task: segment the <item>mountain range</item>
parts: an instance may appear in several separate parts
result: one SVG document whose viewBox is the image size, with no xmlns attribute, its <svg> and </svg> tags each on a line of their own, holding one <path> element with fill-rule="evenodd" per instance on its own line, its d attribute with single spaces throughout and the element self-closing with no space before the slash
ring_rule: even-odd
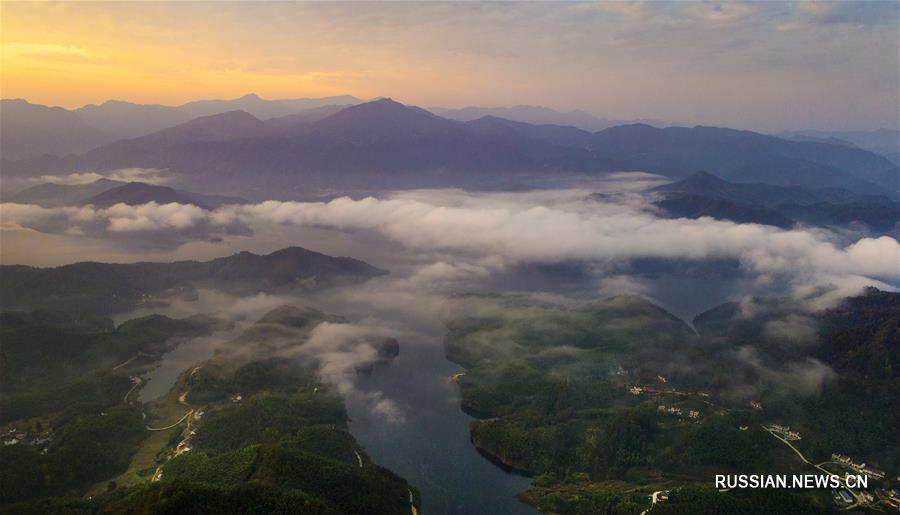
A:
<svg viewBox="0 0 900 515">
<path fill-rule="evenodd" d="M 900 203 L 882 195 L 868 195 L 837 188 L 786 187 L 767 184 L 745 184 L 728 182 L 711 174 L 700 171 L 680 181 L 656 187 L 650 191 L 651 199 L 667 215 L 673 217 L 699 218 L 703 216 L 743 223 L 755 223 L 787 228 L 799 223 L 818 226 L 862 224 L 871 232 L 879 234 L 896 232 L 900 226 Z"/>
<path fill-rule="evenodd" d="M 460 121 L 470 121 L 487 116 L 491 116 L 521 122 L 538 125 L 562 125 L 575 127 L 583 130 L 592 132 L 620 125 L 642 123 L 657 127 L 664 127 L 677 124 L 669 123 L 664 121 L 643 119 L 635 120 L 612 120 L 596 116 L 581 110 L 563 112 L 542 106 L 518 105 L 510 107 L 469 107 L 454 109 L 435 107 L 428 109 L 434 113 L 443 117 Z"/>
<path fill-rule="evenodd" d="M 3 126 L 0 141 L 3 157 L 7 159 L 21 159 L 47 154 L 61 156 L 73 153 L 79 154 L 98 146 L 124 138 L 135 138 L 178 125 L 196 118 L 236 110 L 243 110 L 261 119 L 266 119 L 287 116 L 303 111 L 330 106 L 345 106 L 360 103 L 360 99 L 348 95 L 317 98 L 266 100 L 252 93 L 236 99 L 224 100 L 200 100 L 176 106 L 167 106 L 155 104 L 139 104 L 115 100 L 110 100 L 101 104 L 89 104 L 73 110 L 30 103 L 23 99 L 5 99 L 0 102 L 0 122 Z"/>
<path fill-rule="evenodd" d="M 87 312 L 106 314 L 127 311 L 142 306 L 151 306 L 173 297 L 196 298 L 196 287 L 209 287 L 235 293 L 255 293 L 295 288 L 310 290 L 339 284 L 359 282 L 389 273 L 362 261 L 347 257 L 334 257 L 298 247 L 289 247 L 266 255 L 244 252 L 204 262 L 188 261 L 157 263 L 146 262 L 126 264 L 83 262 L 52 268 L 40 268 L 18 265 L 0 265 L 0 298 L 5 310 L 46 309 L 68 311 L 75 309 Z"/>
<path fill-rule="evenodd" d="M 847 146 L 854 146 L 886 157 L 895 163 L 900 164 L 900 130 L 883 128 L 873 131 L 821 131 L 815 130 L 787 131 L 776 135 L 789 139 L 801 141 L 815 141 L 840 144 Z"/>
<path fill-rule="evenodd" d="M 136 138 L 124 139 L 103 145 L 77 156 L 12 161 L 4 155 L 6 175 L 16 177 L 77 170 L 101 171 L 132 167 L 166 169 L 179 178 L 179 183 L 191 189 L 216 188 L 216 193 L 262 198 L 295 198 L 316 191 L 368 190 L 447 186 L 474 188 L 508 187 L 530 175 L 601 174 L 612 171 L 639 170 L 681 179 L 698 170 L 707 170 L 729 181 L 787 186 L 829 187 L 870 194 L 897 194 L 899 168 L 886 158 L 854 146 L 830 142 L 789 140 L 753 132 L 703 126 L 658 128 L 645 124 L 622 125 L 592 132 L 569 126 L 518 122 L 490 115 L 464 122 L 445 118 L 420 108 L 382 99 L 341 108 L 326 104 L 275 118 L 259 117 L 242 109 L 202 117 Z M 247 96 L 233 102 L 255 105 L 264 100 Z M 195 112 L 213 108 L 205 102 Z M 320 104 L 338 100 L 317 100 Z"/>
<path fill-rule="evenodd" d="M 85 184 L 70 185 L 50 183 L 44 183 L 24 190 L 10 197 L 8 201 L 25 204 L 33 204 L 50 208 L 54 207 L 92 205 L 99 208 L 105 208 L 121 203 L 128 205 L 140 205 L 152 202 L 163 204 L 171 203 L 192 204 L 205 209 L 214 208 L 224 204 L 239 204 L 247 202 L 241 198 L 200 194 L 176 189 L 166 186 L 149 184 L 142 182 L 123 182 L 104 178 Z"/>
</svg>

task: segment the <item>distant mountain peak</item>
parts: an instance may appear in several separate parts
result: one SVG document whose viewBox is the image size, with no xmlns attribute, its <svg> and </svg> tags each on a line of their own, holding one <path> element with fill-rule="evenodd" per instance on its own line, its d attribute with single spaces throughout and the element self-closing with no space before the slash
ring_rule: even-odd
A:
<svg viewBox="0 0 900 515">
<path fill-rule="evenodd" d="M 206 116 L 202 116 L 188 122 L 186 123 L 194 123 L 203 120 L 209 121 L 210 120 L 248 120 L 252 119 L 258 121 L 258 119 L 250 113 L 241 109 L 233 110 Z"/>
<path fill-rule="evenodd" d="M 241 99 L 239 100 L 261 100 L 261 98 L 255 93 L 248 93 L 239 98 Z"/>
<path fill-rule="evenodd" d="M 187 204 L 198 204 L 197 202 L 183 194 L 167 186 L 153 185 L 141 182 L 129 182 L 123 185 L 115 187 L 100 193 L 84 201 L 84 204 L 89 204 L 101 208 L 107 208 L 113 205 L 121 203 L 128 205 L 141 205 L 152 201 L 162 204 L 174 203 Z"/>
<path fill-rule="evenodd" d="M 408 106 L 388 98 L 348 107 L 330 116 L 311 124 L 310 128 L 320 142 L 330 144 L 335 141 L 345 141 L 364 142 L 367 146 L 377 142 L 405 140 L 430 136 L 445 135 L 458 130 L 462 130 L 462 126 L 459 122 L 443 118 L 416 106 Z"/>
<path fill-rule="evenodd" d="M 110 99 L 103 102 L 100 106 L 136 106 L 140 105 L 132 102 L 114 99 Z M 86 106 L 93 106 L 97 104 L 89 104 Z"/>
<path fill-rule="evenodd" d="M 388 97 L 383 97 L 379 99 L 349 107 L 348 109 L 371 109 L 375 108 L 390 109 L 407 109 L 409 107 Z"/>
<path fill-rule="evenodd" d="M 348 107 L 322 121 L 328 123 L 352 121 L 356 123 L 386 123 L 393 124 L 418 120 L 423 121 L 453 123 L 423 109 L 412 106 L 407 106 L 388 98 L 384 98 L 368 102 Z"/>
<path fill-rule="evenodd" d="M 32 104 L 23 98 L 5 98 L 7 99 L 2 99 L 2 103 L 11 105 L 15 104 L 20 105 L 39 105 L 37 104 Z"/>
<path fill-rule="evenodd" d="M 485 123 L 489 122 L 494 123 L 507 123 L 512 121 L 498 116 L 492 115 L 484 115 L 472 121 L 472 123 Z"/>
</svg>

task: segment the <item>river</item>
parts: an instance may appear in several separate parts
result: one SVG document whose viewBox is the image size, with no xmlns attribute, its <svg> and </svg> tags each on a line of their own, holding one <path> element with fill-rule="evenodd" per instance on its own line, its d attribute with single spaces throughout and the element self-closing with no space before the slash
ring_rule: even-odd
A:
<svg viewBox="0 0 900 515">
<path fill-rule="evenodd" d="M 535 510 L 513 497 L 529 487 L 530 478 L 504 470 L 480 454 L 469 440 L 468 425 L 472 418 L 461 411 L 458 387 L 447 379 L 460 367 L 445 360 L 441 336 L 435 335 L 418 341 L 401 342 L 400 355 L 388 365 L 377 367 L 357 380 L 358 393 L 347 396 L 347 406 L 351 419 L 350 430 L 375 462 L 402 476 L 421 491 L 423 513 L 428 515 L 481 513 L 502 514 L 534 514 Z M 645 295 L 689 324 L 694 316 L 737 295 L 741 287 L 733 281 L 710 279 L 663 276 L 650 281 Z M 166 393 L 182 371 L 210 357 L 214 347 L 205 339 L 189 340 L 163 356 L 158 366 L 144 375 L 147 382 L 138 395 L 142 402 L 151 401 Z M 371 400 L 365 393 L 379 392 L 399 405 L 404 421 L 390 422 L 371 410 Z M 337 306 L 328 306 L 329 311 L 341 311 Z"/>
<path fill-rule="evenodd" d="M 460 410 L 458 386 L 448 381 L 449 376 L 461 369 L 445 359 L 441 342 L 402 345 L 400 355 L 389 365 L 377 368 L 368 376 L 359 381 L 361 389 L 379 391 L 400 404 L 406 420 L 400 423 L 391 423 L 371 411 L 366 400 L 352 397 L 348 400 L 348 409 L 352 418 L 351 431 L 377 463 L 392 470 L 421 490 L 423 502 L 422 511 L 425 515 L 486 513 L 497 514 L 520 514 L 537 513 L 531 507 L 514 499 L 514 495 L 528 488 L 531 479 L 515 474 L 505 472 L 478 453 L 468 438 L 468 424 L 471 419 Z"/>
<path fill-rule="evenodd" d="M 348 399 L 352 433 L 377 463 L 392 470 L 421 490 L 423 511 L 426 515 L 487 513 L 496 514 L 516 514 L 537 513 L 534 509 L 513 497 L 528 488 L 531 479 L 501 469 L 479 453 L 469 440 L 468 425 L 472 419 L 461 411 L 457 385 L 448 381 L 449 376 L 461 369 L 445 359 L 441 341 L 426 341 L 414 343 L 402 342 L 400 356 L 389 365 L 375 368 L 372 373 L 359 379 L 357 387 L 363 391 L 379 391 L 399 404 L 405 416 L 403 423 L 388 423 L 383 417 L 371 412 L 370 405 L 362 395 Z M 646 295 L 689 324 L 694 316 L 735 296 L 740 291 L 736 282 L 713 279 L 664 276 L 650 281 Z"/>
</svg>

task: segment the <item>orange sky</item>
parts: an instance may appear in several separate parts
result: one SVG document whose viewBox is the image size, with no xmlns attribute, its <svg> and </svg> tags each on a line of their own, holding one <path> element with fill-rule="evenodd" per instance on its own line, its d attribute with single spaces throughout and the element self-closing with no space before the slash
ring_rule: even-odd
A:
<svg viewBox="0 0 900 515">
<path fill-rule="evenodd" d="M 579 108 L 610 118 L 647 118 L 759 128 L 871 128 L 896 124 L 898 88 L 897 4 L 806 4 L 592 3 L 455 4 L 349 3 L 31 3 L 3 2 L 2 8 L 2 97 L 70 107 L 116 99 L 147 103 L 177 104 L 202 98 L 234 98 L 253 91 L 265 98 L 290 98 L 350 94 L 363 98 L 385 95 L 415 105 L 440 106 L 538 104 L 565 110 Z"/>
</svg>

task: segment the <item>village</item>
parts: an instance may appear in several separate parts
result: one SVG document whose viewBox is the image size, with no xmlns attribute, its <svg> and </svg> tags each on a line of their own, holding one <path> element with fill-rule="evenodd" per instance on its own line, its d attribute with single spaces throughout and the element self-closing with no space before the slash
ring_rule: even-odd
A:
<svg viewBox="0 0 900 515">
<path fill-rule="evenodd" d="M 840 453 L 831 453 L 831 460 L 816 464 L 808 460 L 793 444 L 802 439 L 801 433 L 788 425 L 780 423 L 768 423 L 760 425 L 764 430 L 791 448 L 803 462 L 829 475 L 834 475 L 838 472 L 849 474 L 859 474 L 875 480 L 884 480 L 888 474 L 878 468 Z M 900 475 L 893 486 L 885 488 L 859 488 L 842 480 L 842 488 L 832 490 L 831 497 L 837 507 L 843 510 L 861 507 L 886 507 L 900 510 L 900 485 Z M 627 385 L 626 390 L 633 396 L 662 396 L 666 395 L 687 396 L 694 395 L 705 398 L 701 400 L 724 413 L 732 410 L 717 405 L 708 400 L 709 394 L 698 392 L 683 392 L 670 385 L 668 379 L 660 374 L 656 376 L 656 385 L 638 384 Z M 661 414 L 696 420 L 701 418 L 700 410 L 691 409 L 667 403 L 659 403 L 656 410 Z M 668 492 L 653 493 L 651 505 L 646 512 L 659 502 L 665 502 Z M 757 399 L 750 399 L 746 405 L 753 411 L 763 411 L 763 403 Z M 618 376 L 627 376 L 628 372 L 619 366 L 613 373 Z M 825 468 L 828 464 L 833 469 L 835 465 L 842 467 L 843 471 L 831 471 Z M 749 431 L 749 425 L 741 424 L 736 428 L 741 431 Z"/>
<path fill-rule="evenodd" d="M 15 427 L 11 427 L 0 436 L 0 440 L 4 446 L 23 445 L 39 449 L 42 454 L 47 454 L 51 438 L 51 431 L 39 432 L 24 430 L 19 430 Z"/>
<path fill-rule="evenodd" d="M 869 466 L 864 463 L 858 463 L 848 456 L 837 453 L 833 453 L 831 456 L 832 460 L 837 463 L 843 464 L 858 472 L 877 479 L 885 479 L 885 473 L 879 469 Z"/>
</svg>

